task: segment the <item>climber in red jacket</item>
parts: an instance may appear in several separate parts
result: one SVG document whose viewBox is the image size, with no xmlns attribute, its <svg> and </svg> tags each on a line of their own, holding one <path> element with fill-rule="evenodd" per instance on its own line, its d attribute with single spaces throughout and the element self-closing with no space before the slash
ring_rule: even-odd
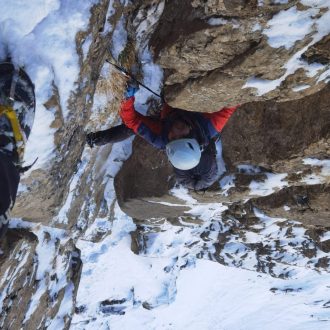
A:
<svg viewBox="0 0 330 330">
<path fill-rule="evenodd" d="M 156 148 L 166 150 L 167 155 L 174 168 L 177 177 L 177 181 L 189 189 L 200 190 L 205 189 L 212 185 L 218 177 L 215 142 L 219 138 L 219 134 L 237 107 L 226 107 L 214 113 L 205 113 L 191 112 L 180 109 L 173 108 L 165 103 L 158 119 L 144 116 L 137 112 L 134 107 L 135 93 L 136 89 L 130 86 L 126 93 L 126 98 L 122 102 L 120 111 L 120 115 L 124 124 L 108 130 L 87 134 L 87 141 L 91 147 L 94 145 L 100 145 L 111 142 L 117 142 L 135 133 L 143 138 Z"/>
</svg>

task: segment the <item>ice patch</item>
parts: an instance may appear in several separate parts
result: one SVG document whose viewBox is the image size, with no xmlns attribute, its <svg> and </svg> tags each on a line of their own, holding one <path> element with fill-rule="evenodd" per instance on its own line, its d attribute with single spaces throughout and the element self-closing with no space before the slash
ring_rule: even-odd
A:
<svg viewBox="0 0 330 330">
<path fill-rule="evenodd" d="M 245 243 L 257 243 L 261 241 L 262 238 L 263 237 L 258 234 L 254 232 L 247 232 L 245 235 L 244 239 L 243 239 Z"/>
<path fill-rule="evenodd" d="M 251 195 L 266 196 L 272 194 L 276 189 L 280 189 L 286 186 L 288 186 L 288 182 L 283 180 L 286 176 L 287 178 L 287 173 L 281 174 L 266 173 L 267 178 L 266 180 L 261 182 L 257 181 L 252 181 L 249 186 L 250 190 L 249 195 Z"/>
<path fill-rule="evenodd" d="M 255 93 L 259 96 L 263 96 L 262 95 L 267 93 L 274 89 L 280 85 L 280 81 L 278 80 L 269 80 L 252 77 L 253 78 L 249 78 L 242 88 L 255 88 L 257 89 L 257 93 Z"/>
<path fill-rule="evenodd" d="M 263 29 L 262 28 L 260 24 L 261 23 L 255 23 L 253 27 L 252 28 L 252 32 L 258 31 Z"/>
<path fill-rule="evenodd" d="M 302 178 L 300 181 L 306 184 L 310 185 L 314 185 L 323 183 L 326 180 L 320 176 L 314 174 L 310 174 Z"/>
<path fill-rule="evenodd" d="M 325 241 L 330 240 L 330 231 L 329 231 L 325 233 L 324 233 L 320 239 L 320 242 L 324 242 Z"/>
<path fill-rule="evenodd" d="M 186 204 L 188 204 L 192 205 L 197 203 L 197 200 L 192 197 L 189 193 L 188 189 L 180 185 L 179 187 L 174 187 L 170 192 L 172 195 L 186 202 Z"/>
<path fill-rule="evenodd" d="M 59 211 L 57 216 L 56 217 L 53 221 L 56 223 L 62 223 L 67 224 L 68 222 L 68 214 L 71 209 L 71 205 L 78 192 L 77 187 L 83 174 L 84 174 L 88 165 L 90 157 L 90 152 L 91 151 L 86 148 L 85 148 L 83 153 L 81 162 L 78 169 L 76 173 L 71 179 L 71 181 L 69 187 L 69 192 L 64 204 Z"/>
<path fill-rule="evenodd" d="M 321 167 L 321 175 L 326 176 L 330 176 L 330 161 L 329 159 L 321 160 L 313 158 L 305 158 L 303 161 L 304 164 L 314 166 Z"/>
<path fill-rule="evenodd" d="M 298 85 L 291 89 L 295 92 L 298 92 L 306 89 L 312 86 L 308 85 L 309 84 L 301 84 L 303 85 Z"/>
<path fill-rule="evenodd" d="M 229 21 L 227 19 L 219 18 L 211 18 L 208 20 L 208 24 L 211 25 L 215 26 L 220 25 L 224 25 L 228 23 Z"/>
<path fill-rule="evenodd" d="M 312 31 L 312 27 L 314 22 L 312 17 L 318 13 L 318 10 L 298 11 L 296 7 L 291 8 L 280 12 L 271 19 L 268 23 L 269 28 L 264 30 L 263 32 L 268 38 L 268 42 L 272 47 L 277 48 L 282 46 L 288 49 L 294 45 L 296 41 L 301 40 L 309 33 Z"/>
<path fill-rule="evenodd" d="M 165 7 L 165 0 L 157 4 L 152 5 L 148 10 L 145 17 L 142 16 L 142 11 L 139 12 L 135 20 L 137 39 L 137 49 L 139 49 L 139 60 L 142 65 L 143 77 L 143 83 L 156 93 L 161 95 L 163 76 L 163 71 L 160 66 L 155 64 L 153 61 L 153 56 L 148 45 L 149 39 Z M 160 99 L 144 88 L 142 86 L 135 95 L 135 106 L 137 111 L 144 115 L 147 113 L 149 106 L 147 103 L 148 99 L 155 98 L 158 102 Z"/>
<path fill-rule="evenodd" d="M 66 286 L 63 298 L 59 309 L 56 315 L 51 319 L 46 321 L 46 326 L 47 330 L 54 330 L 63 329 L 65 328 L 65 324 L 64 319 L 68 317 L 70 315 L 74 305 L 73 297 L 74 295 L 74 287 L 73 283 L 70 283 L 70 284 Z"/>
<path fill-rule="evenodd" d="M 227 175 L 220 180 L 219 184 L 222 191 L 221 192 L 222 195 L 227 196 L 228 196 L 228 192 L 230 188 L 235 187 L 235 181 L 234 183 L 235 177 L 235 175 Z"/>
<path fill-rule="evenodd" d="M 314 8 L 328 8 L 330 7 L 329 0 L 316 0 L 318 1 L 312 0 L 300 0 L 301 3 L 305 6 L 311 7 Z"/>
<path fill-rule="evenodd" d="M 317 79 L 317 83 L 322 82 L 320 81 L 325 81 L 323 82 L 328 83 L 330 80 L 330 69 L 327 70 L 321 74 L 318 80 Z"/>
<path fill-rule="evenodd" d="M 216 153 L 217 171 L 218 172 L 217 174 L 219 179 L 226 171 L 226 167 L 222 154 L 222 143 L 221 139 L 219 139 L 215 142 L 216 149 Z"/>
<path fill-rule="evenodd" d="M 114 0 L 110 0 L 108 7 L 107 15 L 106 16 L 104 30 L 102 31 L 102 35 L 105 36 L 111 31 L 112 31 L 112 26 L 109 21 L 110 17 L 115 13 L 114 4 Z"/>
<path fill-rule="evenodd" d="M 239 172 L 239 173 L 250 174 L 254 174 L 261 173 L 261 171 L 260 167 L 254 165 L 242 164 L 240 165 L 238 165 L 237 168 Z"/>
<path fill-rule="evenodd" d="M 229 24 L 232 25 L 233 28 L 238 28 L 240 26 L 237 20 L 230 20 L 222 18 L 211 18 L 209 19 L 208 19 L 207 23 L 212 26 L 217 26 Z"/>
<path fill-rule="evenodd" d="M 84 57 L 84 59 L 86 59 L 89 51 L 89 49 L 92 43 L 93 39 L 91 35 L 88 35 L 84 41 L 82 45 L 82 49 Z"/>
<path fill-rule="evenodd" d="M 303 182 L 310 185 L 319 184 L 326 182 L 330 176 L 330 160 L 326 159 L 325 160 L 321 160 L 313 158 L 305 158 L 302 162 L 306 165 L 311 165 L 312 167 L 316 167 L 320 168 L 320 173 L 317 174 L 313 173 L 307 175 L 301 179 L 301 182 Z"/>
<path fill-rule="evenodd" d="M 171 203 L 167 202 L 153 201 L 150 200 L 147 202 L 152 203 L 159 204 L 167 206 L 176 207 L 186 207 L 186 205 Z"/>
<path fill-rule="evenodd" d="M 144 51 L 140 51 L 140 59 L 143 66 L 142 68 L 143 72 L 143 83 L 151 89 L 158 94 L 161 94 L 162 85 L 163 77 L 163 72 L 160 66 L 153 63 L 153 57 L 149 49 L 145 47 Z M 147 102 L 150 97 L 154 97 L 152 93 L 146 89 L 141 86 L 137 93 L 135 95 L 135 106 L 138 111 L 145 116 L 149 108 Z M 159 100 L 161 99 L 154 96 Z"/>
<path fill-rule="evenodd" d="M 23 194 L 29 191 L 29 190 L 28 186 L 27 186 L 20 182 L 18 188 L 17 195 Z"/>
<path fill-rule="evenodd" d="M 125 25 L 126 21 L 124 16 L 123 14 L 117 24 L 113 33 L 112 44 L 112 54 L 115 59 L 118 60 L 118 57 L 125 47 L 127 42 L 127 32 L 125 28 Z"/>
</svg>

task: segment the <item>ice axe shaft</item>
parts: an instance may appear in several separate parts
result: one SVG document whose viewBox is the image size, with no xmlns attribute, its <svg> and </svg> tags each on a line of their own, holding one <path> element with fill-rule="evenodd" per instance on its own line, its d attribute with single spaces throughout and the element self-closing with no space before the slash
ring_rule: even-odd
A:
<svg viewBox="0 0 330 330">
<path fill-rule="evenodd" d="M 147 86 L 138 80 L 123 68 L 118 65 L 107 59 L 106 62 L 112 65 L 113 66 L 124 75 L 127 77 L 128 77 L 149 91 L 156 96 L 162 99 L 163 101 L 164 97 L 159 94 L 155 92 Z"/>
</svg>

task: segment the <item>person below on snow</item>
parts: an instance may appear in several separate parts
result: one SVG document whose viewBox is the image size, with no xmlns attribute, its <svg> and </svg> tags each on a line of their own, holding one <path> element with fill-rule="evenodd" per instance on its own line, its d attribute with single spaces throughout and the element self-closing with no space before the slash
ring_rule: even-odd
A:
<svg viewBox="0 0 330 330">
<path fill-rule="evenodd" d="M 30 167 L 23 168 L 21 164 L 24 152 L 24 145 L 30 133 L 34 118 L 35 107 L 34 86 L 25 72 L 21 69 L 17 70 L 11 62 L 2 62 L 0 65 L 0 243 L 7 230 L 9 219 L 9 212 L 14 205 L 20 179 L 20 174 Z"/>
<path fill-rule="evenodd" d="M 141 115 L 135 110 L 134 105 L 136 87 L 129 86 L 125 94 L 126 98 L 121 103 L 120 115 L 124 124 L 102 131 L 94 132 L 87 134 L 87 143 L 91 146 L 122 141 L 131 135 L 136 134 L 140 136 L 156 148 L 165 150 L 169 160 L 173 166 L 176 176 L 177 182 L 189 189 L 200 190 L 205 190 L 215 182 L 218 178 L 215 141 L 219 138 L 219 135 L 225 125 L 238 106 L 230 107 L 226 107 L 214 113 L 201 113 L 188 111 L 171 107 L 165 103 L 158 119 Z"/>
</svg>

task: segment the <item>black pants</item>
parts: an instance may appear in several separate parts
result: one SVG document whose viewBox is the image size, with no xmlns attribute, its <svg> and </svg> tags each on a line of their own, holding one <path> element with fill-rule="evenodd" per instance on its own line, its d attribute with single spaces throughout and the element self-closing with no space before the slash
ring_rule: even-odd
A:
<svg viewBox="0 0 330 330">
<path fill-rule="evenodd" d="M 133 131 L 123 124 L 111 128 L 106 130 L 95 132 L 95 144 L 98 146 L 104 145 L 108 143 L 113 143 L 120 142 L 135 134 Z"/>
<path fill-rule="evenodd" d="M 20 179 L 19 171 L 13 163 L 12 159 L 8 156 L 0 152 L 0 216 L 5 214 L 14 204 L 16 197 L 18 186 Z"/>
</svg>

